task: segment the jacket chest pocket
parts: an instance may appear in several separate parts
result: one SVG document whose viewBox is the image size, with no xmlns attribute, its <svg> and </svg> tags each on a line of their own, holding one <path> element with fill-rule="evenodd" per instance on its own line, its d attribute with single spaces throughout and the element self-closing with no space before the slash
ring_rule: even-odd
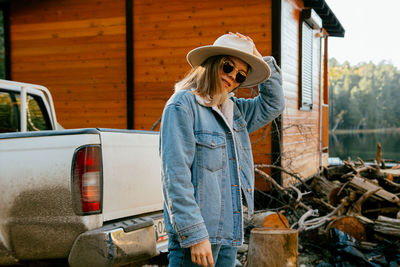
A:
<svg viewBox="0 0 400 267">
<path fill-rule="evenodd" d="M 241 116 L 234 118 L 233 128 L 236 133 L 236 137 L 237 137 L 236 141 L 238 142 L 239 146 L 242 150 L 251 150 L 251 144 L 248 132 L 247 131 L 247 124 L 243 117 Z"/>
<path fill-rule="evenodd" d="M 218 171 L 224 167 L 226 160 L 226 141 L 224 136 L 220 134 L 216 133 L 207 133 L 201 132 L 196 134 L 196 143 L 197 162 L 198 166 L 206 169 L 212 172 Z"/>
</svg>

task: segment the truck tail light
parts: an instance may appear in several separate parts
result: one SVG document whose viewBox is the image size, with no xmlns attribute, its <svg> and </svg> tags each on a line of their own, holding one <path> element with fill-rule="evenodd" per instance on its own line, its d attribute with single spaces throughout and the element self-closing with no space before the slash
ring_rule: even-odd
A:
<svg viewBox="0 0 400 267">
<path fill-rule="evenodd" d="M 102 204 L 102 177 L 101 154 L 100 147 L 95 145 L 91 146 L 86 146 L 78 149 L 75 153 L 73 162 L 72 177 L 72 191 L 74 207 L 75 212 L 81 215 L 99 213 L 101 212 Z"/>
</svg>

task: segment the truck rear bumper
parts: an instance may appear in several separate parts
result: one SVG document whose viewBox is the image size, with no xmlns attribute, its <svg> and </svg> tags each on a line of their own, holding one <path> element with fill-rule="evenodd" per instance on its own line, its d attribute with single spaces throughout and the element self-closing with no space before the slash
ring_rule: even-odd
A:
<svg viewBox="0 0 400 267">
<path fill-rule="evenodd" d="M 129 220 L 110 225 L 97 229 L 86 232 L 78 236 L 74 243 L 68 258 L 68 261 L 71 267 L 100 266 L 108 266 L 119 265 L 135 261 L 147 259 L 157 255 L 158 253 L 156 246 L 156 235 L 153 224 L 153 218 L 146 217 L 137 219 Z"/>
</svg>

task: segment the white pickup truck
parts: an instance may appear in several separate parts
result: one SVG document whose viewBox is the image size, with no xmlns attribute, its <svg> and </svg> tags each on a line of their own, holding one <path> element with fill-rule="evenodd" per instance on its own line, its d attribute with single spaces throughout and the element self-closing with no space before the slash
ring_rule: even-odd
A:
<svg viewBox="0 0 400 267">
<path fill-rule="evenodd" d="M 0 80 L 0 265 L 11 265 L 23 261 L 68 258 L 69 266 L 108 266 L 119 265 L 152 257 L 167 248 L 167 237 L 163 226 L 162 203 L 162 191 L 160 175 L 160 161 L 158 153 L 158 132 L 91 128 L 64 130 L 57 122 L 51 95 L 44 86 Z"/>
</svg>

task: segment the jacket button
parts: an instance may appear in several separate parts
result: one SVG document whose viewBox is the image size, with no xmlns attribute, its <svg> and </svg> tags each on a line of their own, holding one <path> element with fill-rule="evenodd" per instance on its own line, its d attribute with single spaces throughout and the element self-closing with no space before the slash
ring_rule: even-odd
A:
<svg viewBox="0 0 400 267">
<path fill-rule="evenodd" d="M 239 170 L 243 169 L 242 168 L 242 166 L 239 166 Z"/>
<path fill-rule="evenodd" d="M 184 240 L 188 237 L 185 236 L 182 236 L 181 239 Z"/>
<path fill-rule="evenodd" d="M 215 144 L 212 140 L 211 142 L 211 145 L 214 146 L 215 146 Z"/>
<path fill-rule="evenodd" d="M 249 194 L 251 192 L 251 188 L 248 188 L 247 192 L 248 190 Z"/>
</svg>

